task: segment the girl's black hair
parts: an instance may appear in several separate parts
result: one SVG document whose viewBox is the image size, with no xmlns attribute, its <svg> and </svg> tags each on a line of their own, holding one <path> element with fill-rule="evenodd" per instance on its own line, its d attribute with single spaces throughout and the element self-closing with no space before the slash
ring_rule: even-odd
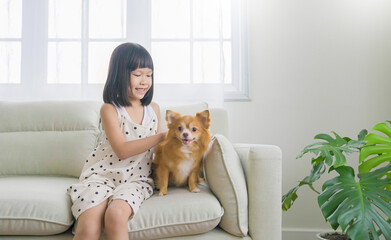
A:
<svg viewBox="0 0 391 240">
<path fill-rule="evenodd" d="M 103 99 L 105 103 L 110 103 L 119 106 L 131 106 L 129 99 L 129 94 L 128 90 L 130 85 L 130 80 L 131 72 L 139 68 L 150 68 L 152 71 L 152 85 L 141 101 L 142 105 L 148 105 L 151 103 L 153 96 L 154 83 L 153 76 L 153 62 L 151 56 L 145 48 L 138 44 L 134 43 L 124 43 L 115 48 L 111 56 L 109 67 L 107 80 L 103 92 Z"/>
</svg>

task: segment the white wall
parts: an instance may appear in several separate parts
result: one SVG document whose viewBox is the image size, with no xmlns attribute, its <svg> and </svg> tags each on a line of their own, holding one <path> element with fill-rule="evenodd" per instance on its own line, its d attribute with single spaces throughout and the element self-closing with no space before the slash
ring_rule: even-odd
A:
<svg viewBox="0 0 391 240">
<path fill-rule="evenodd" d="M 235 142 L 266 143 L 281 146 L 283 154 L 283 194 L 308 174 L 310 169 L 310 158 L 295 160 L 296 156 L 303 147 L 312 142 L 312 137 L 321 132 L 328 133 L 333 130 L 345 136 L 356 137 L 359 131 L 364 128 L 370 129 L 375 123 L 391 119 L 391 1 L 383 0 L 249 0 L 250 48 L 250 69 L 252 102 L 232 102 L 224 103 L 230 114 L 231 139 Z M 283 213 L 283 230 L 302 230 L 314 231 L 330 228 L 324 221 L 316 202 L 316 195 L 306 188 L 298 192 L 299 197 L 291 210 Z M 356 157 L 349 160 L 355 162 Z"/>
</svg>

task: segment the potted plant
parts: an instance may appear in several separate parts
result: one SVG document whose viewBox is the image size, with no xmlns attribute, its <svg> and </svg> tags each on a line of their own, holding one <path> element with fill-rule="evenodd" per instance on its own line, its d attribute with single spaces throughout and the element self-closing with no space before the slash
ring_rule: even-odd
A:
<svg viewBox="0 0 391 240">
<path fill-rule="evenodd" d="M 391 227 L 390 223 L 391 213 L 391 133 L 390 121 L 376 124 L 371 130 L 380 132 L 383 134 L 369 133 L 365 129 L 360 132 L 357 140 L 346 137 L 340 137 L 337 133 L 333 132 L 334 137 L 326 134 L 317 134 L 314 139 L 323 140 L 306 146 L 296 158 L 300 158 L 309 153 L 314 155 L 311 161 L 312 169 L 309 175 L 302 180 L 298 184 L 282 197 L 282 210 L 287 211 L 298 197 L 297 192 L 300 187 L 307 185 L 318 195 L 317 200 L 321 211 L 325 219 L 334 230 L 341 229 L 344 235 L 353 240 L 379 239 L 380 235 L 387 239 L 391 239 Z M 324 182 L 321 191 L 315 190 L 313 183 L 319 179 L 323 173 L 337 172 L 338 176 Z M 356 171 L 346 163 L 346 155 L 359 151 L 359 165 Z"/>
</svg>

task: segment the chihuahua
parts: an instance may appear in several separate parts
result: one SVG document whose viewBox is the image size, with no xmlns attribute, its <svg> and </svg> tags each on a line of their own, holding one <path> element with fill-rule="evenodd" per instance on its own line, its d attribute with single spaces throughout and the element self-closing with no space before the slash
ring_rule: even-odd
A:
<svg viewBox="0 0 391 240">
<path fill-rule="evenodd" d="M 157 186 L 160 191 L 159 196 L 166 195 L 169 182 L 177 186 L 184 185 L 187 181 L 190 192 L 201 192 L 196 185 L 204 179 L 198 177 L 202 167 L 202 161 L 204 154 L 207 150 L 211 138 L 209 130 L 210 122 L 209 111 L 198 112 L 195 116 L 186 115 L 184 116 L 171 110 L 167 110 L 166 115 L 168 130 L 166 137 L 155 149 L 155 157 L 153 161 L 157 183 Z"/>
</svg>

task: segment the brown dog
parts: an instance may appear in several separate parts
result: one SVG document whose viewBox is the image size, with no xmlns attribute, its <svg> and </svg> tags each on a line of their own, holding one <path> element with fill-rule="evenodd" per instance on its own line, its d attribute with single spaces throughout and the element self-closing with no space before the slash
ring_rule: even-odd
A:
<svg viewBox="0 0 391 240">
<path fill-rule="evenodd" d="M 207 149 L 211 138 L 209 130 L 210 122 L 209 113 L 208 109 L 193 116 L 187 115 L 183 116 L 168 109 L 166 115 L 168 130 L 165 140 L 156 147 L 155 153 L 155 157 L 153 161 L 157 180 L 157 187 L 160 189 L 159 196 L 166 195 L 169 181 L 178 186 L 188 182 L 188 187 L 191 192 L 199 192 L 197 185 L 200 181 L 199 174 L 202 169 L 202 158 Z"/>
</svg>

